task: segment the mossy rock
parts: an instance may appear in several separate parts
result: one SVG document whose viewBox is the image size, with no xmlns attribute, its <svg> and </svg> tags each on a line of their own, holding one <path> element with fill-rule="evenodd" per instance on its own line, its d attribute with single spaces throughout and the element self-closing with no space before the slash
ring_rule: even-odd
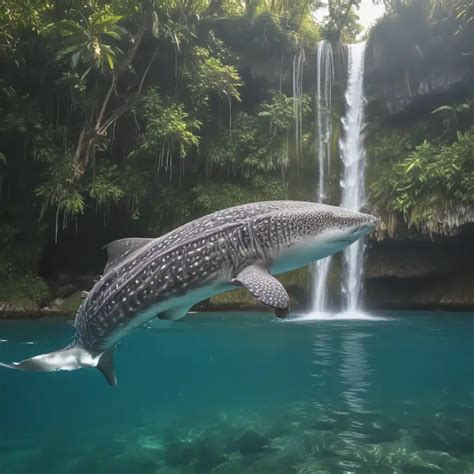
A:
<svg viewBox="0 0 474 474">
<path fill-rule="evenodd" d="M 22 296 L 10 301 L 0 301 L 0 317 L 12 317 L 27 316 L 39 313 L 40 309 L 39 305 L 35 301 L 30 298 L 26 296 Z"/>
<path fill-rule="evenodd" d="M 82 291 L 76 291 L 67 297 L 63 300 L 61 306 L 64 311 L 74 313 L 78 310 L 80 305 L 82 301 L 81 296 Z"/>
</svg>

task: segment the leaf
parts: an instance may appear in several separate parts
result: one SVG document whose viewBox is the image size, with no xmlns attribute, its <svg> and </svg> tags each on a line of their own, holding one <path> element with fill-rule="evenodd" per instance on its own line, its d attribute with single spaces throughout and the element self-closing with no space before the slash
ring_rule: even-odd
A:
<svg viewBox="0 0 474 474">
<path fill-rule="evenodd" d="M 453 111 L 453 107 L 447 105 L 443 105 L 443 106 L 437 108 L 430 113 L 434 114 L 443 111 Z"/>
<path fill-rule="evenodd" d="M 405 169 L 405 173 L 409 173 L 414 167 L 419 165 L 419 160 L 414 160 L 413 162 L 408 165 Z"/>
<path fill-rule="evenodd" d="M 80 51 L 78 51 L 72 55 L 71 59 L 71 63 L 72 69 L 75 69 L 77 66 L 79 62 L 80 56 Z"/>
<path fill-rule="evenodd" d="M 160 37 L 159 36 L 159 18 L 157 13 L 155 12 L 157 11 L 153 11 L 152 16 L 152 35 L 156 38 Z"/>
<path fill-rule="evenodd" d="M 76 52 L 82 48 L 82 46 L 80 45 L 75 44 L 62 49 L 58 51 L 57 55 L 57 59 L 61 59 L 65 56 Z"/>
<path fill-rule="evenodd" d="M 103 34 L 108 36 L 114 39 L 119 40 L 121 39 L 121 35 L 115 31 L 113 30 L 106 30 L 108 31 L 104 31 Z"/>
</svg>

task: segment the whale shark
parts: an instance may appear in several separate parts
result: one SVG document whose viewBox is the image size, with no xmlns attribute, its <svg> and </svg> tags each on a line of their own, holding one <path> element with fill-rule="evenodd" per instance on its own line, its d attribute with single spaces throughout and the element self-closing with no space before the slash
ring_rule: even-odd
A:
<svg viewBox="0 0 474 474">
<path fill-rule="evenodd" d="M 97 368 L 111 386 L 117 383 L 113 360 L 113 351 L 119 341 L 133 329 L 154 318 L 175 321 L 183 318 L 196 303 L 239 286 L 245 288 L 261 303 L 273 309 L 277 317 L 284 318 L 289 314 L 289 295 L 274 275 L 296 269 L 340 251 L 368 233 L 375 227 L 377 220 L 374 216 L 338 207 L 299 201 L 270 201 L 246 204 L 218 211 L 190 222 L 158 238 L 127 238 L 114 241 L 105 247 L 108 259 L 103 274 L 90 291 L 85 293 L 75 319 L 75 337 L 69 345 L 60 350 L 12 363 L 0 363 L 3 367 L 28 371 L 67 371 L 90 367 Z"/>
</svg>

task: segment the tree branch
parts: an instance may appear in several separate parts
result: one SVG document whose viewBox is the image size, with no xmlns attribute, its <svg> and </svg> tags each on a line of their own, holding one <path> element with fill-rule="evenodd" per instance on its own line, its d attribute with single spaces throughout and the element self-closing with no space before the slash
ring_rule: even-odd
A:
<svg viewBox="0 0 474 474">
<path fill-rule="evenodd" d="M 149 28 L 151 15 L 151 2 L 147 1 L 143 12 L 142 19 L 137 31 L 132 40 L 132 45 L 121 63 L 112 73 L 112 80 L 105 96 L 93 129 L 86 124 L 84 126 L 79 137 L 75 155 L 76 162 L 80 164 L 79 167 L 82 173 L 89 161 L 90 153 L 93 152 L 95 145 L 99 136 L 104 133 L 110 124 L 127 110 L 128 106 L 123 109 L 120 107 L 111 114 L 112 120 L 107 120 L 107 127 L 103 125 L 105 114 L 119 77 L 128 69 L 136 55 L 138 49 L 146 32 Z M 145 72 L 144 76 L 146 76 L 152 61 L 156 53 L 156 50 Z M 144 77 L 140 83 L 141 88 Z M 119 112 L 117 116 L 116 112 Z"/>
<path fill-rule="evenodd" d="M 349 0 L 349 1 L 344 14 L 336 32 L 336 40 L 339 41 L 342 30 L 345 24 L 351 8 L 354 4 L 356 0 Z"/>
</svg>

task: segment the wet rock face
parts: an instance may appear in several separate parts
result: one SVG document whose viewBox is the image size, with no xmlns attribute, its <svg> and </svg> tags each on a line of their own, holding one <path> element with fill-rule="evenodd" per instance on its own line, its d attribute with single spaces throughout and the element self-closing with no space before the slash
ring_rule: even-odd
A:
<svg viewBox="0 0 474 474">
<path fill-rule="evenodd" d="M 452 100 L 461 99 L 470 89 L 474 75 L 474 65 L 466 53 L 469 45 L 474 43 L 474 32 L 472 28 L 465 28 L 461 34 L 456 34 L 459 26 L 454 18 L 438 21 L 434 18 L 430 19 L 426 6 L 430 2 L 414 2 L 411 6 L 404 8 L 399 15 L 384 20 L 372 30 L 366 56 L 366 86 L 369 105 L 369 114 L 374 113 L 384 116 L 393 116 L 408 113 L 413 113 L 415 109 L 425 109 L 429 112 L 443 103 L 448 99 Z"/>
<path fill-rule="evenodd" d="M 370 309 L 415 309 L 455 309 L 468 310 L 474 308 L 474 249 L 472 245 L 472 234 L 462 236 L 439 239 L 433 242 L 409 240 L 387 240 L 371 244 L 366 263 L 366 303 Z"/>
<path fill-rule="evenodd" d="M 448 275 L 456 271 L 469 270 L 469 244 L 466 239 L 452 239 L 446 238 L 436 242 L 407 240 L 403 241 L 395 240 L 386 240 L 372 244 L 368 254 L 365 277 L 369 279 L 386 278 L 390 277 L 404 279 L 409 278 L 430 277 Z"/>
</svg>

